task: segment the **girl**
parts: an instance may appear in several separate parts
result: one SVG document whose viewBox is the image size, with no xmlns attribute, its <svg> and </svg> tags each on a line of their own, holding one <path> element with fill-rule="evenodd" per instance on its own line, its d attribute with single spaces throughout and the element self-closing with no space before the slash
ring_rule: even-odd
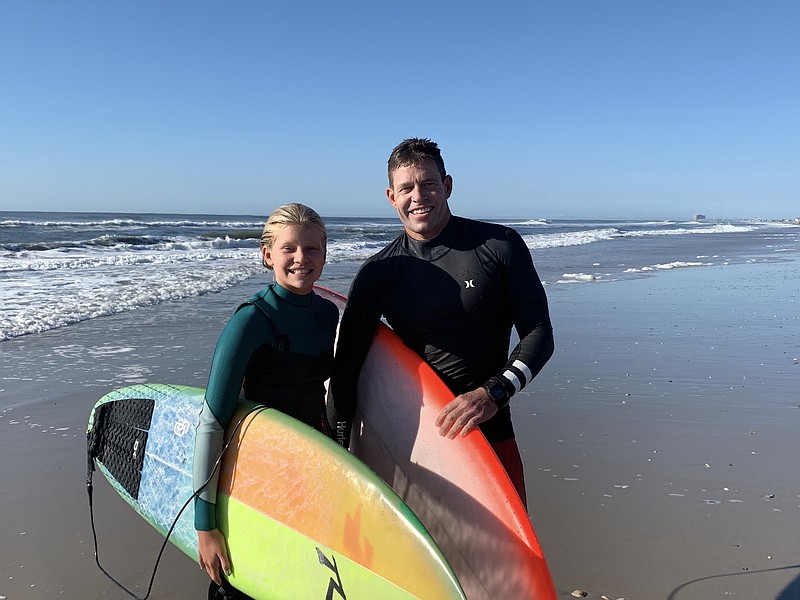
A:
<svg viewBox="0 0 800 600">
<path fill-rule="evenodd" d="M 193 472 L 195 490 L 209 478 L 215 462 L 222 451 L 224 431 L 232 417 L 240 397 L 280 410 L 324 432 L 324 382 L 331 374 L 338 310 L 334 304 L 316 295 L 312 288 L 322 273 L 326 257 L 327 234 L 323 221 L 315 211 L 301 204 L 287 204 L 276 209 L 268 218 L 261 239 L 262 260 L 266 268 L 274 271 L 274 282 L 239 307 L 222 331 L 216 346 L 196 438 Z M 195 526 L 198 532 L 199 565 L 213 579 L 208 597 L 241 598 L 245 595 L 232 596 L 221 575 L 231 572 L 224 536 L 216 526 L 215 507 L 218 476 L 216 473 L 195 500 Z"/>
</svg>

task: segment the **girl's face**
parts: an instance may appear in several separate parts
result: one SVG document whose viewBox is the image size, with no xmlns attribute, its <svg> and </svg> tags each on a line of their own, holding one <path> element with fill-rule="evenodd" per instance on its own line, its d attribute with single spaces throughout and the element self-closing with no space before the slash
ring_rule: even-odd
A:
<svg viewBox="0 0 800 600">
<path fill-rule="evenodd" d="M 274 270 L 276 282 L 287 290 L 297 294 L 304 295 L 311 292 L 314 284 L 322 274 L 326 256 L 326 248 L 321 231 L 309 225 L 288 225 L 278 232 L 271 247 L 262 247 L 262 254 L 265 264 Z"/>
</svg>

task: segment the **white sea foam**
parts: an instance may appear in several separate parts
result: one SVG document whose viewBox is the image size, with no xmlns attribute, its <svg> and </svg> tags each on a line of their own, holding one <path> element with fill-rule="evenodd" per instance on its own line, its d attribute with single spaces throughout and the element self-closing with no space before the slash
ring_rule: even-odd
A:
<svg viewBox="0 0 800 600">
<path fill-rule="evenodd" d="M 0 273 L 2 277 L 0 288 L 0 303 L 4 307 L 0 318 L 0 341 L 27 334 L 40 332 L 101 316 L 113 314 L 159 303 L 223 290 L 264 271 L 259 259 L 258 247 L 250 241 L 226 237 L 205 240 L 189 239 L 143 247 L 83 247 L 68 251 L 61 249 L 15 253 L 0 253 Z M 362 261 L 382 247 L 385 243 L 362 241 L 331 243 L 328 256 L 329 262 Z"/>
<path fill-rule="evenodd" d="M 510 221 L 497 222 L 510 227 L 516 227 L 537 226 L 548 225 L 548 220 L 544 219 L 529 219 L 531 220 L 516 221 L 508 222 Z"/>
<path fill-rule="evenodd" d="M 624 273 L 635 273 L 648 272 L 662 270 L 668 270 L 680 268 L 709 266 L 711 263 L 687 261 L 674 261 L 674 262 L 659 264 L 648 266 L 644 266 L 640 268 L 629 268 L 624 270 Z"/>
<path fill-rule="evenodd" d="M 328 250 L 327 261 L 335 263 L 339 262 L 354 261 L 362 262 L 380 250 L 386 245 L 386 241 L 374 241 L 361 240 L 357 241 L 329 241 Z"/>
<path fill-rule="evenodd" d="M 191 251 L 177 245 L 164 252 L 114 253 L 77 253 L 73 255 L 55 251 L 45 251 L 20 255 L 16 257 L 0 256 L 0 272 L 28 271 L 83 270 L 95 269 L 101 267 L 125 267 L 151 265 L 161 265 L 191 262 L 204 262 L 218 260 L 252 260 L 258 255 L 254 249 L 221 253 L 207 251 Z"/>
<path fill-rule="evenodd" d="M 595 243 L 600 241 L 609 240 L 620 235 L 619 229 L 614 228 L 606 228 L 602 229 L 593 229 L 581 231 L 550 233 L 527 235 L 522 236 L 529 249 L 536 249 L 554 248 L 575 246 Z"/>
<path fill-rule="evenodd" d="M 583 273 L 566 273 L 562 275 L 562 278 L 556 283 L 574 283 L 589 282 L 598 281 L 603 278 L 600 275 Z"/>
<path fill-rule="evenodd" d="M 39 220 L 28 213 L 1 213 L 0 224 L 0 340 L 60 327 L 88 319 L 169 301 L 219 291 L 263 272 L 257 242 L 263 222 L 258 218 L 190 216 L 63 214 Z M 763 242 L 754 234 L 740 238 L 764 251 L 785 255 L 797 252 L 800 227 L 793 223 L 754 222 L 588 221 L 523 219 L 504 223 L 517 229 L 530 249 L 555 249 L 537 267 L 540 277 L 558 284 L 575 284 L 604 281 L 667 270 L 753 259 L 751 255 L 740 254 L 740 244 L 727 244 L 723 253 L 716 242 L 741 233 L 758 232 Z M 343 263 L 342 273 L 354 273 L 360 264 L 390 242 L 402 228 L 395 219 L 366 219 L 339 217 L 328 219 L 328 263 Z M 671 258 L 681 236 L 702 234 L 703 245 L 692 253 L 696 261 L 675 261 Z M 620 256 L 638 256 L 638 247 L 657 253 L 643 266 L 623 264 Z M 653 236 L 676 236 L 675 244 L 646 245 Z"/>
<path fill-rule="evenodd" d="M 678 235 L 703 234 L 737 233 L 753 231 L 757 229 L 757 225 L 739 225 L 724 223 L 710 225 L 705 224 L 694 227 L 679 227 L 667 229 L 650 229 L 631 231 L 626 231 L 620 235 L 627 237 L 661 236 Z"/>
<path fill-rule="evenodd" d="M 252 259 L 252 254 L 248 260 L 184 261 L 138 263 L 134 261 L 113 262 L 112 266 L 92 264 L 90 268 L 81 268 L 78 276 L 68 269 L 45 270 L 4 278 L 0 296 L 0 303 L 4 308 L 0 321 L 0 340 L 48 330 L 100 316 L 109 315 L 159 303 L 223 290 L 263 271 L 263 267 Z M 119 269 L 120 264 L 133 268 Z"/>
</svg>

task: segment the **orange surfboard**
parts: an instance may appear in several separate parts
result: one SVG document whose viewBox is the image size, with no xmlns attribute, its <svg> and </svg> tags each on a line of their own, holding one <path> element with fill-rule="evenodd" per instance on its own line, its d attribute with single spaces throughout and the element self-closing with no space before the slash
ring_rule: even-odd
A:
<svg viewBox="0 0 800 600">
<path fill-rule="evenodd" d="M 555 600 L 557 596 L 544 556 L 526 511 L 511 481 L 485 437 L 478 430 L 453 440 L 440 436 L 434 421 L 442 408 L 455 396 L 429 366 L 387 327 L 380 324 L 360 375 L 358 385 L 359 402 L 352 433 L 351 450 L 387 482 L 415 513 L 432 536 L 455 573 L 469 600 Z M 317 287 L 317 293 L 335 302 L 343 310 L 345 298 Z"/>
</svg>

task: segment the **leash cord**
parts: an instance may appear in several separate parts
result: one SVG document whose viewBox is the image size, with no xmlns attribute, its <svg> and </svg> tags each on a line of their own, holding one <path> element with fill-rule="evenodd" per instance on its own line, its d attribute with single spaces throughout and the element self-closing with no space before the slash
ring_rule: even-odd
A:
<svg viewBox="0 0 800 600">
<path fill-rule="evenodd" d="M 91 445 L 88 449 L 88 459 L 87 488 L 91 527 L 94 545 L 95 562 L 102 573 L 118 587 L 133 599 L 138 600 L 147 600 L 150 596 L 160 563 L 167 544 L 182 514 L 192 501 L 201 493 L 214 477 L 226 452 L 235 438 L 236 432 L 240 429 L 247 417 L 257 414 L 267 409 L 267 406 L 257 406 L 248 411 L 236 424 L 223 448 L 215 462 L 211 473 L 207 479 L 189 498 L 180 509 L 166 534 L 156 559 L 145 597 L 139 597 L 111 575 L 100 563 L 93 508 L 93 473 L 95 468 Z"/>
</svg>

